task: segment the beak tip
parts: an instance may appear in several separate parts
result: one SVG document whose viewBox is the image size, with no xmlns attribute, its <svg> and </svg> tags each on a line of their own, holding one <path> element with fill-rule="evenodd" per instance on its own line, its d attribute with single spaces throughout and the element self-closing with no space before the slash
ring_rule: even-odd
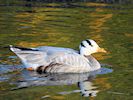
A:
<svg viewBox="0 0 133 100">
<path fill-rule="evenodd" d="M 104 48 L 100 48 L 98 51 L 100 52 L 107 53 L 107 52 Z"/>
<path fill-rule="evenodd" d="M 106 49 L 104 52 L 105 53 L 107 53 Z"/>
</svg>

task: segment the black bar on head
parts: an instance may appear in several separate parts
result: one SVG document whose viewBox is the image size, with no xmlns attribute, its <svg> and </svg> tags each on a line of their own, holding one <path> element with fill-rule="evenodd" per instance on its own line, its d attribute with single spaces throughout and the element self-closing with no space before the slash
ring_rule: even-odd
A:
<svg viewBox="0 0 133 100">
<path fill-rule="evenodd" d="M 88 40 L 86 40 L 88 44 L 92 46 L 91 42 Z"/>
<path fill-rule="evenodd" d="M 84 47 L 86 46 L 81 42 L 81 46 Z"/>
</svg>

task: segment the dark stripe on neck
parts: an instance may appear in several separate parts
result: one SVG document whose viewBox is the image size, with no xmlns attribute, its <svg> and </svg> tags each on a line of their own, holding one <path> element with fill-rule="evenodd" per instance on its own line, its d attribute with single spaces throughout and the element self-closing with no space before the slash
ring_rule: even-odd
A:
<svg viewBox="0 0 133 100">
<path fill-rule="evenodd" d="M 80 50 L 79 49 L 78 54 L 80 54 Z"/>
</svg>

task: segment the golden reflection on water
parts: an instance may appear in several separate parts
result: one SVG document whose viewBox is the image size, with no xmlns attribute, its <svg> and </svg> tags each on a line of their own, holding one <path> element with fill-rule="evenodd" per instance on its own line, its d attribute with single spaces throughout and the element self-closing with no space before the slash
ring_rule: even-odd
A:
<svg viewBox="0 0 133 100">
<path fill-rule="evenodd" d="M 96 38 L 98 40 L 103 41 L 101 34 L 96 34 L 101 32 L 105 29 L 108 29 L 108 27 L 104 27 L 105 22 L 106 22 L 111 18 L 112 18 L 113 15 L 111 14 L 106 14 L 102 13 L 106 11 L 105 10 L 104 8 L 96 8 L 94 12 L 90 13 L 90 16 L 95 19 L 90 20 L 92 21 L 90 22 L 89 23 L 89 28 L 92 29 L 91 33 L 94 33 L 93 38 L 95 39 Z M 89 5 L 98 6 L 104 6 L 108 4 L 101 4 L 93 3 L 89 3 Z"/>
<path fill-rule="evenodd" d="M 103 3 L 86 3 L 87 6 L 98 6 L 96 7 L 100 6 L 99 7 L 107 6 L 107 4 Z"/>
<path fill-rule="evenodd" d="M 43 33 L 39 33 L 38 31 L 37 35 L 34 31 L 33 33 L 27 33 L 29 34 L 25 33 L 20 34 L 23 36 L 39 36 L 43 35 Z"/>
<path fill-rule="evenodd" d="M 62 100 L 66 98 L 63 96 L 53 96 L 49 98 L 59 100 Z"/>
<path fill-rule="evenodd" d="M 132 41 L 130 42 L 133 43 L 133 33 L 125 33 L 125 36 L 129 38 L 131 38 Z M 132 44 L 131 49 L 133 49 L 133 45 Z"/>
<path fill-rule="evenodd" d="M 17 45 L 21 46 L 25 47 L 23 46 L 28 47 L 33 47 L 42 46 L 46 46 L 50 45 L 48 46 L 57 45 L 59 43 L 65 41 L 63 42 L 68 41 L 68 40 L 67 36 L 66 38 L 55 39 L 54 37 L 50 37 L 52 38 L 47 41 L 49 42 L 44 41 L 46 42 L 38 42 L 38 41 L 30 43 L 32 42 L 30 42 L 22 41 L 17 44 Z M 48 41 L 52 41 L 52 43 L 50 42 Z M 46 38 L 45 40 L 47 40 Z"/>
<path fill-rule="evenodd" d="M 89 15 L 93 18 L 97 18 L 93 20 L 89 23 L 90 27 L 88 28 L 92 29 L 92 33 L 99 33 L 103 31 L 103 29 L 108 29 L 108 27 L 103 27 L 105 22 L 107 22 L 111 17 L 112 19 L 113 14 L 102 14 L 103 13 L 101 12 L 105 12 L 104 9 L 105 8 L 96 8 L 95 12 L 94 12 Z M 101 14 L 100 14 L 97 13 L 101 13 Z"/>
<path fill-rule="evenodd" d="M 32 42 L 33 43 L 29 42 L 21 41 L 23 42 L 18 43 L 19 46 L 32 47 L 40 46 L 45 45 L 43 46 L 47 45 L 47 43 L 35 42 L 36 43 Z"/>
<path fill-rule="evenodd" d="M 95 33 L 92 37 L 95 41 L 96 39 L 96 42 L 100 44 L 100 43 L 104 41 L 101 35 L 102 34 L 99 34 Z"/>
<path fill-rule="evenodd" d="M 31 17 L 31 15 L 29 13 L 25 12 L 21 13 L 19 13 L 14 16 L 17 18 L 22 18 Z"/>
<path fill-rule="evenodd" d="M 95 41 L 99 44 L 102 44 L 100 43 L 105 41 L 104 40 L 102 36 L 103 35 L 99 33 L 103 33 L 101 32 L 107 29 L 108 29 L 110 28 L 106 26 L 106 28 L 104 24 L 109 20 L 112 18 L 113 14 L 111 13 L 104 14 L 105 10 L 105 9 L 101 7 L 109 5 L 107 4 L 92 3 L 88 3 L 89 6 L 99 6 L 102 8 L 96 8 L 95 11 L 89 14 L 92 19 L 90 23 L 89 21 L 89 27 L 91 30 L 91 32 L 90 32 L 92 36 L 91 38 L 95 40 L 97 40 Z M 109 58 L 109 57 L 106 53 L 106 55 L 102 53 L 98 53 L 96 54 L 92 54 L 99 60 L 103 60 Z"/>
<path fill-rule="evenodd" d="M 28 13 L 22 12 L 17 14 L 16 16 L 17 20 L 19 20 L 22 22 L 18 24 L 20 25 L 19 26 L 17 30 L 23 31 L 25 32 L 21 34 L 22 36 L 37 37 L 38 37 L 34 43 L 34 41 L 30 42 L 29 41 L 31 40 L 27 41 L 21 41 L 16 45 L 22 46 L 33 47 L 47 45 L 55 45 L 59 44 L 63 42 L 69 42 L 70 38 L 70 37 L 66 35 L 59 31 L 61 30 L 57 29 L 60 27 L 58 25 L 58 28 L 56 28 L 56 24 L 55 26 L 54 24 L 54 20 L 58 18 L 56 15 L 59 15 L 59 12 L 58 11 L 62 10 L 58 8 L 34 8 L 33 10 L 37 13 Z M 29 32 L 29 33 L 25 30 L 33 30 Z M 51 26 L 51 22 L 53 24 L 54 26 Z M 26 20 L 25 21 L 25 22 L 22 21 Z"/>
<path fill-rule="evenodd" d="M 125 37 L 126 36 L 130 38 L 133 38 L 133 33 L 125 33 Z"/>
<path fill-rule="evenodd" d="M 42 8 L 32 8 L 33 11 L 35 11 L 35 13 L 29 13 L 25 12 L 17 13 L 15 17 L 16 17 L 16 19 L 21 21 L 23 23 L 19 23 L 19 24 L 21 27 L 30 26 L 33 28 L 39 27 L 39 25 L 43 25 L 41 23 L 45 20 L 51 19 L 51 17 L 46 15 L 48 14 L 44 11 L 54 11 L 52 13 L 55 11 L 59 11 L 59 9 L 57 8 L 44 8 L 46 9 Z M 21 28 L 17 29 L 19 30 L 23 29 Z M 24 23 L 25 22 L 27 23 Z"/>
<path fill-rule="evenodd" d="M 18 24 L 22 27 L 27 27 L 28 26 L 29 27 L 36 28 L 45 18 L 46 17 L 45 14 L 41 14 L 35 13 L 31 14 L 33 13 L 28 13 L 24 14 L 22 13 L 18 13 L 18 15 L 16 15 L 16 18 L 22 21 L 23 22 Z M 22 18 L 29 18 L 26 20 L 24 19 L 23 21 Z M 20 30 L 22 30 L 22 28 L 17 29 Z M 24 22 L 25 22 L 25 23 L 24 24 Z"/>
<path fill-rule="evenodd" d="M 44 38 L 46 37 L 41 34 L 28 34 L 30 35 L 26 34 L 22 34 L 28 36 L 36 36 L 34 37 L 38 36 L 42 36 L 42 39 L 38 39 L 34 42 L 24 41 L 20 41 L 17 45 L 21 46 L 30 47 L 45 46 L 49 46 L 47 45 L 52 46 L 62 43 L 62 42 L 69 43 L 69 41 L 70 37 L 66 36 L 64 36 L 60 33 L 55 33 L 57 34 L 53 33 L 50 33 L 50 32 L 46 34 L 48 38 Z"/>
<path fill-rule="evenodd" d="M 103 91 L 111 88 L 111 84 L 108 82 L 108 78 L 103 78 L 105 77 L 101 78 L 97 78 L 94 80 L 97 85 L 100 86 L 100 90 Z"/>
</svg>

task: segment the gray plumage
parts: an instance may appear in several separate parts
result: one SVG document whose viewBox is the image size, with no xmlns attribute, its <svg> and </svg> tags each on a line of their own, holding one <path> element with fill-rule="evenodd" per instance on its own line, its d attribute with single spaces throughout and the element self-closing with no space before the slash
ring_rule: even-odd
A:
<svg viewBox="0 0 133 100">
<path fill-rule="evenodd" d="M 95 53 L 97 49 L 101 48 L 96 44 L 96 42 L 92 40 L 85 40 L 85 42 L 84 40 L 80 46 L 80 50 L 79 52 L 75 50 L 68 48 L 54 47 L 48 46 L 44 46 L 36 48 L 28 48 L 16 47 L 10 46 L 11 51 L 12 51 L 20 58 L 22 62 L 25 66 L 26 68 L 31 67 L 35 70 L 39 72 L 40 73 L 46 72 L 57 73 L 61 72 L 64 73 L 79 73 L 88 72 L 96 70 L 100 68 L 100 64 L 99 63 L 94 57 L 89 54 L 94 53 Z M 90 41 L 91 43 L 87 42 Z"/>
<path fill-rule="evenodd" d="M 93 71 L 97 69 L 99 69 L 100 65 L 95 58 L 90 55 L 87 57 L 81 56 L 83 55 L 78 54 L 78 51 L 72 49 L 66 48 L 54 47 L 42 46 L 44 47 L 39 47 L 34 49 L 34 48 L 30 50 L 21 50 L 21 47 L 20 49 L 15 47 L 11 47 L 11 49 L 21 60 L 23 64 L 27 67 L 33 67 L 36 71 L 37 67 L 43 66 L 41 68 L 42 71 L 54 73 L 58 72 L 73 73 L 80 73 L 84 72 Z"/>
</svg>

